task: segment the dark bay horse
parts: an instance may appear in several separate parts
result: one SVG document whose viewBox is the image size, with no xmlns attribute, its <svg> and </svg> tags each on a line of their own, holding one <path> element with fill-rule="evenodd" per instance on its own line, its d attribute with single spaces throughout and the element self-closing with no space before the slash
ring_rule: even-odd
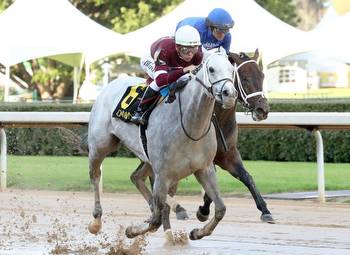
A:
<svg viewBox="0 0 350 255">
<path fill-rule="evenodd" d="M 227 151 L 225 151 L 225 147 L 220 137 L 220 131 L 216 129 L 217 142 L 218 146 L 214 161 L 214 163 L 230 173 L 234 177 L 244 183 L 251 193 L 255 201 L 257 207 L 261 214 L 260 218 L 263 222 L 274 223 L 274 220 L 252 177 L 244 167 L 239 150 L 237 149 L 238 129 L 236 121 L 236 107 L 229 109 L 224 109 L 218 104 L 216 104 L 214 110 L 216 116 L 223 135 L 227 144 Z M 234 67 L 234 84 L 239 94 L 238 99 L 245 109 L 252 114 L 252 118 L 257 121 L 263 120 L 267 118 L 269 110 L 268 102 L 263 93 L 263 83 L 264 75 L 257 63 L 259 54 L 257 49 L 254 55 L 251 59 L 244 53 L 239 54 L 229 53 L 229 59 Z M 142 162 L 132 174 L 130 178 L 150 205 L 152 195 L 145 183 L 146 178 L 150 177 L 152 185 L 152 169 L 150 165 Z M 178 204 L 175 200 L 171 199 L 176 194 L 177 185 L 173 185 L 169 191 L 168 199 L 179 220 L 188 218 L 187 214 L 184 208 Z M 203 198 L 204 202 L 203 206 L 200 206 L 197 212 L 197 218 L 203 222 L 208 219 L 210 205 L 212 201 L 206 193 Z"/>
</svg>

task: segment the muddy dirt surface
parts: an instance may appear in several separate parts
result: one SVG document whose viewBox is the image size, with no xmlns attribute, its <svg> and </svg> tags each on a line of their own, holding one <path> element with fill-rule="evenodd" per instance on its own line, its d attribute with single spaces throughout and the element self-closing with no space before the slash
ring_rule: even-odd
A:
<svg viewBox="0 0 350 255">
<path fill-rule="evenodd" d="M 156 233 L 130 240 L 123 234 L 127 225 L 141 223 L 149 217 L 149 211 L 147 205 L 139 194 L 103 194 L 102 205 L 104 213 L 102 219 L 103 223 L 102 232 L 97 235 L 90 234 L 87 229 L 88 224 L 92 218 L 93 200 L 93 192 L 65 192 L 8 190 L 0 193 L 0 255 L 65 254 L 95 254 L 122 255 L 151 254 L 182 255 L 189 254 L 210 255 L 214 254 L 257 255 L 274 254 L 293 255 L 350 255 L 350 204 L 343 204 L 332 202 L 321 204 L 315 201 L 295 201 L 267 200 L 268 205 L 276 220 L 276 224 L 269 224 L 260 222 L 260 214 L 255 207 L 252 199 L 242 198 L 224 198 L 227 209 L 224 220 L 220 223 L 212 235 L 197 241 L 186 241 L 186 236 L 193 228 L 203 226 L 195 217 L 196 210 L 201 200 L 199 196 L 178 197 L 178 201 L 188 210 L 190 219 L 184 222 L 176 220 L 175 215 L 171 214 L 172 227 L 179 242 L 176 246 L 171 246 L 166 243 L 162 227 Z"/>
</svg>

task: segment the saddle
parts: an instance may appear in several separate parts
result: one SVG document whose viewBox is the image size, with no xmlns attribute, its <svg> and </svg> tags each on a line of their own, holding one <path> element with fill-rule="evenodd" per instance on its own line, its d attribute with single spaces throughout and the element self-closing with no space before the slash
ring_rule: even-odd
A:
<svg viewBox="0 0 350 255">
<path fill-rule="evenodd" d="M 146 84 L 136 84 L 127 88 L 125 92 L 112 114 L 112 117 L 121 119 L 125 122 L 131 122 L 130 119 L 134 114 L 142 98 L 147 86 Z M 191 78 L 187 77 L 182 79 L 182 77 L 175 82 L 164 88 L 160 91 L 160 95 L 144 114 L 147 119 L 148 119 L 153 110 L 160 101 L 167 97 L 166 103 L 172 103 L 176 98 L 175 93 L 185 87 L 185 86 Z"/>
</svg>

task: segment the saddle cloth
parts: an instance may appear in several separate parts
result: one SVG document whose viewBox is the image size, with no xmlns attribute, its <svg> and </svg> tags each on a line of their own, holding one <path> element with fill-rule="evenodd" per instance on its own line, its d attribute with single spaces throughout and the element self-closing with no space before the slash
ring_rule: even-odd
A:
<svg viewBox="0 0 350 255">
<path fill-rule="evenodd" d="M 145 91 L 146 87 L 146 84 L 136 84 L 136 85 L 128 87 L 125 92 L 118 104 L 112 115 L 112 117 L 118 118 L 126 122 L 130 122 L 131 117 L 133 116 Z"/>
<path fill-rule="evenodd" d="M 126 122 L 130 122 L 131 117 L 134 115 L 146 89 L 147 85 L 145 84 L 136 84 L 127 88 L 124 94 L 118 104 L 112 115 L 112 117 L 118 118 Z M 168 97 L 167 103 L 172 103 L 176 99 L 175 92 L 184 88 L 187 84 L 191 77 L 183 79 L 178 79 L 178 81 L 171 84 L 165 87 L 160 90 L 160 95 L 155 101 L 149 108 L 149 109 L 145 112 L 147 120 L 152 111 L 159 102 L 164 98 Z"/>
</svg>

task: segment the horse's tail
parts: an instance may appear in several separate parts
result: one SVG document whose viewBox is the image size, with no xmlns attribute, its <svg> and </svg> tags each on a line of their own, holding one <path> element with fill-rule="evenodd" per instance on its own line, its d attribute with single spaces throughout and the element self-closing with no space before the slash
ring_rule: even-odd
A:
<svg viewBox="0 0 350 255">
<path fill-rule="evenodd" d="M 89 149 L 88 148 L 88 132 L 87 132 L 81 136 L 81 138 L 79 146 L 80 150 L 85 153 L 88 153 Z"/>
<path fill-rule="evenodd" d="M 81 136 L 73 131 L 69 129 L 65 128 L 58 128 L 58 131 L 59 135 L 66 143 L 70 145 L 72 149 L 74 154 L 85 155 L 89 154 L 88 153 L 87 138 L 87 133 Z M 84 145 L 85 143 L 85 147 Z"/>
</svg>

